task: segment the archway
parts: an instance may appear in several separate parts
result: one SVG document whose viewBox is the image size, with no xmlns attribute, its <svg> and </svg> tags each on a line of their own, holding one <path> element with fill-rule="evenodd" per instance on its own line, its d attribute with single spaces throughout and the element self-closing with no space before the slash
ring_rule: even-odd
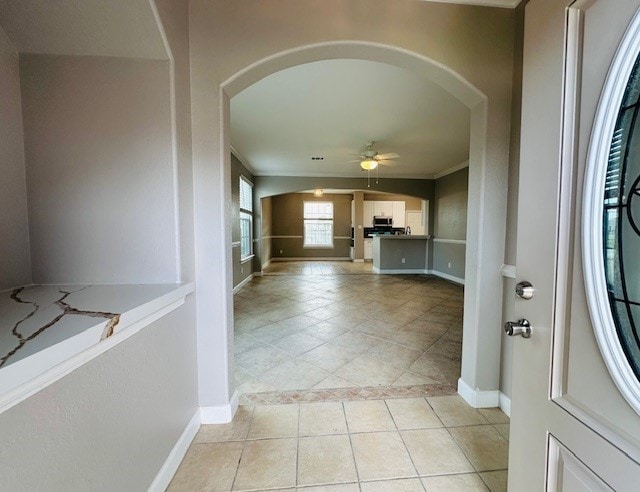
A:
<svg viewBox="0 0 640 492">
<path fill-rule="evenodd" d="M 266 76 L 287 68 L 306 63 L 330 59 L 359 59 L 385 63 L 402 68 L 441 86 L 469 108 L 471 123 L 469 159 L 469 192 L 465 278 L 464 330 L 462 373 L 458 387 L 459 392 L 473 407 L 497 407 L 499 393 L 500 333 L 501 312 L 502 288 L 499 272 L 504 252 L 505 209 L 506 196 L 503 185 L 506 177 L 506 162 L 487 166 L 488 120 L 490 101 L 483 93 L 454 71 L 426 57 L 410 51 L 382 44 L 356 41 L 338 41 L 303 46 L 275 54 L 250 65 L 223 82 L 219 88 L 220 114 L 220 158 L 223 163 L 221 200 L 228 203 L 230 199 L 231 152 L 230 147 L 230 98 Z M 223 207 L 225 229 L 220 239 L 224 242 L 220 249 L 224 254 L 223 289 L 214 289 L 221 293 L 224 310 L 222 321 L 227 345 L 224 352 L 227 356 L 225 378 L 229 411 L 220 411 L 219 405 L 210 413 L 212 421 L 231 416 L 237 403 L 237 394 L 233 394 L 230 358 L 233 327 L 233 303 L 231 266 L 230 217 Z M 209 371 L 200 363 L 200 378 L 206 378 Z M 207 330 L 206 326 L 199 326 L 199 330 Z M 206 349 L 199 346 L 200 355 Z M 208 421 L 204 411 L 203 420 Z"/>
</svg>

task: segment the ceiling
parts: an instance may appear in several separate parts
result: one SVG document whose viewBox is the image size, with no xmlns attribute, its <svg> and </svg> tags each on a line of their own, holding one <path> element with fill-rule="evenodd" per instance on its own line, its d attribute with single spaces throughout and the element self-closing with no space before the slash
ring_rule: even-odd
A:
<svg viewBox="0 0 640 492">
<path fill-rule="evenodd" d="M 67 55 L 87 55 L 161 59 L 168 59 L 160 30 L 156 21 L 153 2 L 146 0 L 0 0 L 0 24 L 19 53 Z"/>
<path fill-rule="evenodd" d="M 379 153 L 396 153 L 400 155 L 393 167 L 379 166 L 381 177 L 428 178 L 468 161 L 470 118 L 469 109 L 439 86 L 416 76 L 409 71 L 389 65 L 371 61 L 338 59 L 310 63 L 283 70 L 267 77 L 240 93 L 231 100 L 231 141 L 234 152 L 258 175 L 363 177 L 358 163 L 348 163 L 363 150 L 368 140 L 376 141 L 374 147 Z M 321 156 L 324 160 L 311 160 Z"/>
</svg>

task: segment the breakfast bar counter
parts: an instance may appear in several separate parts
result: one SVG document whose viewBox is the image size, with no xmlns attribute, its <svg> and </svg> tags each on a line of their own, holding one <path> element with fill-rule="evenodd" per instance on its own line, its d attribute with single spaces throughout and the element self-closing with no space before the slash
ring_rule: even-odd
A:
<svg viewBox="0 0 640 492">
<path fill-rule="evenodd" d="M 427 260 L 430 235 L 379 235 L 373 237 L 373 272 L 383 274 L 421 274 L 428 273 Z"/>
</svg>

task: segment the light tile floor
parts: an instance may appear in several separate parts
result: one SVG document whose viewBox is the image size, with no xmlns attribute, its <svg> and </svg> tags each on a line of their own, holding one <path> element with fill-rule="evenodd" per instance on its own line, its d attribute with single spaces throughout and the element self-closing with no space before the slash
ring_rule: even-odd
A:
<svg viewBox="0 0 640 492">
<path fill-rule="evenodd" d="M 170 491 L 288 490 L 349 492 L 354 491 L 506 491 L 509 419 L 498 409 L 473 410 L 457 395 L 424 398 L 308 403 L 281 405 L 241 406 L 231 424 L 202 426 L 169 487 Z"/>
<path fill-rule="evenodd" d="M 256 278 L 235 296 L 235 338 L 236 386 L 245 396 L 243 403 L 270 403 L 286 401 L 340 399 L 348 398 L 346 391 L 338 392 L 330 399 L 326 391 L 311 398 L 300 397 L 300 392 L 331 389 L 421 387 L 424 395 L 453 393 L 460 373 L 463 302 L 463 288 L 433 276 L 419 275 L 371 275 L 371 263 L 331 262 L 274 262 L 266 271 L 266 276 Z M 372 390 L 368 393 L 374 397 L 394 396 L 388 390 L 384 395 Z M 353 393 L 359 399 L 364 393 Z"/>
</svg>

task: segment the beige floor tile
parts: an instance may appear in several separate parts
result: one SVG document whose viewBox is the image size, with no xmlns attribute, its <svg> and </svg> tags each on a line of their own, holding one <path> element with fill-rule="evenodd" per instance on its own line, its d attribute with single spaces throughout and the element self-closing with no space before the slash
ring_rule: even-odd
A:
<svg viewBox="0 0 640 492">
<path fill-rule="evenodd" d="M 510 429 L 510 424 L 495 424 L 494 427 L 502 437 L 503 437 L 508 441 L 509 441 Z"/>
<path fill-rule="evenodd" d="M 481 479 L 477 474 L 474 473 L 470 474 L 428 477 L 422 479 L 427 492 L 486 492 L 487 488 Z"/>
<path fill-rule="evenodd" d="M 399 478 L 416 477 L 416 471 L 399 434 L 395 432 L 382 432 L 378 433 L 352 434 L 351 437 L 355 459 L 360 480 L 373 480 Z"/>
<path fill-rule="evenodd" d="M 333 372 L 350 362 L 354 358 L 362 352 L 334 345 L 329 342 L 312 349 L 299 357 L 321 368 L 330 372 Z"/>
<path fill-rule="evenodd" d="M 296 359 L 285 362 L 261 374 L 260 379 L 280 390 L 303 390 L 312 388 L 321 381 L 330 375 L 328 372 L 312 364 L 300 359 Z"/>
<path fill-rule="evenodd" d="M 507 487 L 508 475 L 506 470 L 502 470 L 500 471 L 496 471 L 484 472 L 480 473 L 481 478 L 485 483 L 491 492 L 507 492 Z"/>
<path fill-rule="evenodd" d="M 455 384 L 460 374 L 461 361 L 455 360 L 426 352 L 412 364 L 409 368 L 411 372 L 419 374 L 444 383 Z"/>
<path fill-rule="evenodd" d="M 444 426 L 430 406 L 424 398 L 412 398 L 408 399 L 393 399 L 385 400 L 398 429 L 403 430 L 425 428 L 436 428 Z"/>
<path fill-rule="evenodd" d="M 383 481 L 365 482 L 361 483 L 361 492 L 424 492 L 424 488 L 420 479 L 415 478 L 413 479 L 406 479 Z"/>
<path fill-rule="evenodd" d="M 283 351 L 277 348 L 268 346 L 269 347 L 261 347 L 239 354 L 235 359 L 236 363 L 242 368 L 253 375 L 258 376 L 270 369 L 292 359 L 290 355 Z"/>
<path fill-rule="evenodd" d="M 240 406 L 232 422 L 227 424 L 207 425 L 202 425 L 199 430 L 193 442 L 196 443 L 207 443 L 225 441 L 235 441 L 244 440 L 247 436 L 250 426 L 254 408 L 245 406 Z"/>
<path fill-rule="evenodd" d="M 383 400 L 370 400 L 366 401 L 345 401 L 344 406 L 349 432 L 354 433 L 396 430 L 393 420 Z"/>
<path fill-rule="evenodd" d="M 245 446 L 234 484 L 233 490 L 245 490 L 266 489 L 278 487 L 290 487 L 295 486 L 296 476 L 296 459 L 297 439 L 267 439 L 269 440 L 248 441 Z"/>
<path fill-rule="evenodd" d="M 325 341 L 318 338 L 316 338 L 305 333 L 295 333 L 295 334 L 284 337 L 272 342 L 273 345 L 293 355 L 299 355 L 309 351 L 325 343 Z"/>
<path fill-rule="evenodd" d="M 506 469 L 508 464 L 508 442 L 492 426 L 485 425 L 481 426 L 472 426 L 451 428 L 450 431 L 452 435 L 463 450 L 477 471 L 489 471 Z"/>
<path fill-rule="evenodd" d="M 296 328 L 299 332 L 303 329 L 314 325 L 318 323 L 318 320 L 319 319 L 301 314 L 281 321 L 279 322 L 284 326 L 290 326 Z"/>
<path fill-rule="evenodd" d="M 298 428 L 298 414 L 299 410 L 298 405 L 266 405 L 255 407 L 253 417 L 247 438 L 252 439 L 276 438 L 285 437 L 293 437 L 297 436 Z"/>
<path fill-rule="evenodd" d="M 235 354 L 239 354 L 256 348 L 265 346 L 264 342 L 250 335 L 246 334 L 236 334 L 234 337 L 234 348 Z"/>
<path fill-rule="evenodd" d="M 490 423 L 495 424 L 509 424 L 510 420 L 508 416 L 499 408 L 480 408 L 479 410 L 482 414 Z"/>
<path fill-rule="evenodd" d="M 341 402 L 318 402 L 316 403 L 300 403 L 299 426 L 299 434 L 302 436 L 325 435 L 330 434 L 347 434 L 347 428 L 343 407 Z"/>
<path fill-rule="evenodd" d="M 334 375 L 331 375 L 313 387 L 315 389 L 328 389 L 347 388 L 358 387 L 352 382 L 344 379 Z"/>
<path fill-rule="evenodd" d="M 422 430 L 401 431 L 401 433 L 415 465 L 420 475 L 433 475 L 472 472 L 474 471 L 472 465 L 446 429 L 426 429 Z"/>
<path fill-rule="evenodd" d="M 484 424 L 488 423 L 485 417 L 476 409 L 470 406 L 458 395 L 449 395 L 445 396 L 428 397 L 427 400 L 446 427 L 455 426 Z"/>
<path fill-rule="evenodd" d="M 378 341 L 367 351 L 367 355 L 385 361 L 391 365 L 406 370 L 422 355 L 421 351 L 408 348 L 407 347 L 384 341 Z"/>
<path fill-rule="evenodd" d="M 240 442 L 230 442 L 228 443 L 217 443 L 195 444 L 190 447 L 167 490 L 173 492 L 183 491 L 188 492 L 195 490 L 210 491 L 217 491 L 230 490 L 237 469 L 244 443 Z"/>
<path fill-rule="evenodd" d="M 428 377 L 412 373 L 406 370 L 391 386 L 409 386 L 429 384 L 441 384 L 435 380 Z"/>
<path fill-rule="evenodd" d="M 355 331 L 349 331 L 331 341 L 333 345 L 341 346 L 347 348 L 351 348 L 359 350 L 363 352 L 367 350 L 375 342 L 375 338 L 363 334 Z"/>
<path fill-rule="evenodd" d="M 336 324 L 326 321 L 322 321 L 314 325 L 305 329 L 305 332 L 311 336 L 325 340 L 330 340 L 335 338 L 350 330 L 348 327 L 340 326 Z"/>
<path fill-rule="evenodd" d="M 380 360 L 365 355 L 361 355 L 349 363 L 343 366 L 333 374 L 353 382 L 362 387 L 371 386 L 390 386 L 404 372 L 402 368 L 395 367 Z"/>
<path fill-rule="evenodd" d="M 301 437 L 299 441 L 298 458 L 298 485 L 318 485 L 349 482 L 357 480 L 357 476 L 350 441 L 348 435 Z"/>
<path fill-rule="evenodd" d="M 289 326 L 284 326 L 278 323 L 272 323 L 258 328 L 248 333 L 253 337 L 260 340 L 265 343 L 271 343 L 281 338 L 297 333 L 298 331 L 295 327 Z"/>
<path fill-rule="evenodd" d="M 361 490 L 356 482 L 351 484 L 342 484 L 318 486 L 306 487 L 296 489 L 300 492 L 358 492 Z"/>
<path fill-rule="evenodd" d="M 237 386 L 236 390 L 237 389 L 239 393 L 259 393 L 275 391 L 276 388 L 255 377 L 251 377 L 250 379 Z"/>
</svg>

